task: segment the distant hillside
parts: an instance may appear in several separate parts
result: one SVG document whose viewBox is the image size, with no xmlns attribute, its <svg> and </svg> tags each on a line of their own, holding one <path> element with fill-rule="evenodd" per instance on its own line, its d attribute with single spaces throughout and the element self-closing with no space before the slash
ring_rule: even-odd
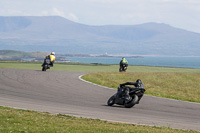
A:
<svg viewBox="0 0 200 133">
<path fill-rule="evenodd" d="M 116 25 L 94 26 L 87 25 L 76 23 L 61 17 L 55 16 L 33 17 L 0 17 L 0 50 L 5 49 L 15 50 L 22 51 L 43 51 L 47 52 L 54 51 L 58 53 L 72 53 L 95 54 L 109 53 L 110 54 L 122 54 L 145 55 L 162 55 L 185 56 L 200 56 L 199 50 L 200 48 L 200 34 L 176 28 L 166 24 L 156 23 L 148 23 L 136 25 Z"/>
<path fill-rule="evenodd" d="M 29 58 L 40 58 L 44 59 L 44 57 L 49 53 L 41 52 L 26 52 L 11 50 L 0 50 L 0 59 L 5 59 L 3 60 L 8 59 L 14 59 Z"/>
<path fill-rule="evenodd" d="M 51 53 L 43 52 L 39 52 L 41 51 L 35 52 L 27 52 L 11 50 L 0 50 L 0 60 L 18 60 L 35 61 L 43 61 L 46 56 L 50 54 Z M 63 62 L 68 61 L 66 62 L 70 61 L 66 58 L 68 57 L 94 57 L 94 55 L 84 54 L 66 54 L 56 53 L 56 61 L 59 62 Z M 103 55 L 97 55 L 97 57 L 101 56 L 102 57 L 102 56 Z M 107 56 L 103 56 L 103 57 L 109 57 Z"/>
</svg>

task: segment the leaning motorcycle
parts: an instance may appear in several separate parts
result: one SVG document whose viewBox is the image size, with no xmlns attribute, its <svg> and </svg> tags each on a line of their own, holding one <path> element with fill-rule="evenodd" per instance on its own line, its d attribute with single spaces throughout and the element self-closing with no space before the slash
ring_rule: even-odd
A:
<svg viewBox="0 0 200 133">
<path fill-rule="evenodd" d="M 42 65 L 42 71 L 47 71 L 45 70 L 50 69 L 51 65 L 50 66 L 51 62 L 50 59 L 45 59 L 43 64 Z"/>
<path fill-rule="evenodd" d="M 115 104 L 122 105 L 127 108 L 131 108 L 132 107 L 136 104 L 139 104 L 139 102 L 143 96 L 145 91 L 145 89 L 143 83 L 141 83 L 139 87 L 132 87 L 128 86 L 120 87 L 119 85 L 117 93 L 110 97 L 108 101 L 107 100 L 107 105 L 110 106 L 114 105 Z M 127 97 L 128 96 L 130 97 Z"/>
</svg>

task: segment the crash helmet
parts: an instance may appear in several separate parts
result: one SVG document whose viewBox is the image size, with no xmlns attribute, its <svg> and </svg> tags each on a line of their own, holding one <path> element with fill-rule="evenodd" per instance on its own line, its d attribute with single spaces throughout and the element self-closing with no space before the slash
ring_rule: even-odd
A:
<svg viewBox="0 0 200 133">
<path fill-rule="evenodd" d="M 141 84 L 143 82 L 139 79 L 138 79 L 135 81 L 139 84 Z"/>
<path fill-rule="evenodd" d="M 122 59 L 125 59 L 125 57 L 122 57 Z"/>
<path fill-rule="evenodd" d="M 55 55 L 55 52 L 53 51 L 52 50 L 51 55 Z"/>
</svg>

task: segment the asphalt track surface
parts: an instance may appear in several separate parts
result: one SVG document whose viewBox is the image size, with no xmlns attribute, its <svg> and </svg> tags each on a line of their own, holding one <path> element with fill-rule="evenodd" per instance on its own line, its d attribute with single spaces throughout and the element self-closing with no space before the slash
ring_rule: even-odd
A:
<svg viewBox="0 0 200 133">
<path fill-rule="evenodd" d="M 111 107 L 107 105 L 107 101 L 117 90 L 102 87 L 85 82 L 79 79 L 79 76 L 86 73 L 80 72 L 73 72 L 49 71 L 43 72 L 39 70 L 28 70 L 6 69 L 0 69 L 0 106 L 4 106 L 23 109 L 32 110 L 43 112 L 58 113 L 82 117 L 98 119 L 119 122 L 131 123 L 136 124 L 156 126 L 164 126 L 178 129 L 195 130 L 200 131 L 200 104 L 167 99 L 159 98 L 145 95 L 141 100 L 140 104 L 136 105 L 132 108 L 125 108 L 121 106 L 116 105 Z"/>
</svg>

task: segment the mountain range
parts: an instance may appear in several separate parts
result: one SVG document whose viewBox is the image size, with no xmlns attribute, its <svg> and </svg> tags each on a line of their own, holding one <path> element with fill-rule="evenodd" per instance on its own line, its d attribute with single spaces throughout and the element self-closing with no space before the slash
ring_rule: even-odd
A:
<svg viewBox="0 0 200 133">
<path fill-rule="evenodd" d="M 49 52 L 54 51 L 58 53 L 72 53 L 95 54 L 100 54 L 104 53 L 113 54 L 146 55 L 153 55 L 176 56 L 200 56 L 200 33 L 197 33 L 173 27 L 167 24 L 161 23 L 155 23 L 153 22 L 135 25 L 105 25 L 99 26 L 80 24 L 58 16 L 0 16 L 0 50 L 6 49 L 24 51 L 28 52 L 39 51 Z"/>
</svg>

